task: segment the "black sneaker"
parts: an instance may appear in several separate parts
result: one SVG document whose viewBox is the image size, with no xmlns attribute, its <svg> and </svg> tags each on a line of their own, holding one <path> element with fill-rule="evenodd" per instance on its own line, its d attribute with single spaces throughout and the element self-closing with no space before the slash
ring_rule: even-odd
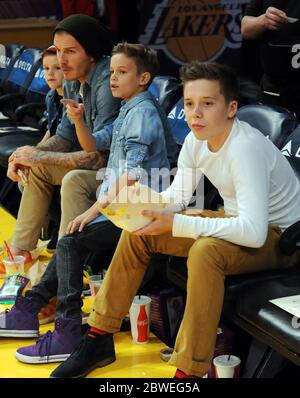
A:
<svg viewBox="0 0 300 398">
<path fill-rule="evenodd" d="M 89 330 L 84 336 L 80 344 L 71 354 L 68 359 L 55 369 L 50 376 L 52 378 L 79 378 L 84 377 L 93 370 L 98 367 L 102 367 L 108 365 L 116 360 L 113 338 L 113 334 L 98 335 L 91 333 Z"/>
</svg>

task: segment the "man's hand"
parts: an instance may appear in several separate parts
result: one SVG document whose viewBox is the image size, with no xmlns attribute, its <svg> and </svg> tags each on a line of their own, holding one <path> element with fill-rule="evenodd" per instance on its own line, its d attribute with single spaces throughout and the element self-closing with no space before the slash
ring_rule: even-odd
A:
<svg viewBox="0 0 300 398">
<path fill-rule="evenodd" d="M 8 162 L 16 161 L 15 160 L 15 154 L 17 150 L 22 150 L 26 148 L 26 149 L 28 148 L 32 148 L 32 146 L 26 145 L 27 146 L 22 146 L 17 148 L 16 151 L 13 152 L 10 156 L 8 160 Z"/>
<path fill-rule="evenodd" d="M 30 167 L 39 165 L 38 155 L 39 151 L 36 147 L 26 146 L 18 148 L 17 148 L 10 157 L 9 159 L 9 163 L 13 162 L 18 164 L 21 165 Z"/>
<path fill-rule="evenodd" d="M 265 14 L 264 25 L 265 23 L 265 28 L 271 30 L 276 30 L 280 29 L 283 24 L 288 22 L 286 13 L 274 7 L 268 7 Z"/>
<path fill-rule="evenodd" d="M 28 179 L 28 177 L 30 169 L 29 167 L 23 166 L 15 162 L 9 162 L 8 166 L 7 175 L 11 180 L 15 182 L 19 182 L 20 180 L 20 176 L 18 175 L 18 171 L 20 168 Z"/>
<path fill-rule="evenodd" d="M 172 231 L 174 217 L 174 213 L 170 211 L 166 210 L 159 210 L 155 211 L 145 210 L 142 213 L 143 216 L 153 219 L 153 222 L 147 226 L 134 232 L 133 234 L 141 236 L 146 235 L 159 235 L 167 233 Z"/>
<path fill-rule="evenodd" d="M 69 99 L 61 99 L 61 104 L 62 102 L 65 106 L 66 104 L 66 111 L 67 115 L 74 123 L 78 121 L 82 121 L 83 120 L 84 110 L 84 105 L 82 104 L 80 104 L 73 100 Z"/>
</svg>

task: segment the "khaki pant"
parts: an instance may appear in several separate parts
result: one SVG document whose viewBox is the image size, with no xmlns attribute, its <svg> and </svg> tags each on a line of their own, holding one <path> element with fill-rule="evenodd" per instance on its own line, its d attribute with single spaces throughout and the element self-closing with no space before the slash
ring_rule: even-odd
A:
<svg viewBox="0 0 300 398">
<path fill-rule="evenodd" d="M 217 330 L 222 308 L 224 295 L 224 280 L 226 275 L 247 273 L 276 268 L 285 268 L 295 265 L 299 259 L 299 253 L 287 258 L 281 254 L 278 247 L 278 243 L 280 236 L 280 229 L 275 226 L 269 228 L 267 240 L 262 248 L 250 248 L 239 246 L 221 239 L 210 237 L 200 237 L 196 240 L 185 238 L 176 238 L 169 234 L 139 237 L 123 231 L 118 245 L 102 286 L 95 299 L 94 308 L 88 320 L 89 325 L 114 333 L 119 330 L 123 318 L 127 313 L 148 265 L 151 254 L 157 252 L 182 257 L 188 257 L 187 261 L 188 273 L 186 307 L 176 341 L 174 351 L 169 363 L 188 374 L 202 376 L 207 372 L 214 352 Z M 200 216 L 211 217 L 225 217 L 223 212 L 203 211 Z"/>
<path fill-rule="evenodd" d="M 48 211 L 53 195 L 54 186 L 61 185 L 61 205 L 62 211 L 59 237 L 65 234 L 67 226 L 71 220 L 88 209 L 96 200 L 96 191 L 101 182 L 96 180 L 96 171 L 86 170 L 71 170 L 57 166 L 47 165 L 37 167 L 33 167 L 30 172 L 28 185 L 23 192 L 14 234 L 12 241 L 12 245 L 17 248 L 30 251 L 36 247 L 44 221 Z"/>
</svg>

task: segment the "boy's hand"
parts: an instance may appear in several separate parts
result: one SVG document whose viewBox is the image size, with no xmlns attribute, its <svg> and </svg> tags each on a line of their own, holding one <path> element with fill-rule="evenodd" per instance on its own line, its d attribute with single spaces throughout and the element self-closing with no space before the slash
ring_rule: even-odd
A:
<svg viewBox="0 0 300 398">
<path fill-rule="evenodd" d="M 166 210 L 158 210 L 154 211 L 148 210 L 144 210 L 142 213 L 143 216 L 153 219 L 153 222 L 147 226 L 132 233 L 139 236 L 148 235 L 159 235 L 167 233 L 172 231 L 174 217 L 174 213 L 170 211 Z"/>
<path fill-rule="evenodd" d="M 101 211 L 101 209 L 105 209 L 111 202 L 108 197 L 107 195 L 103 195 L 102 197 L 98 199 L 98 210 Z"/>
<path fill-rule="evenodd" d="M 99 216 L 99 211 L 93 206 L 90 208 L 85 212 L 78 216 L 73 220 L 70 222 L 67 228 L 66 232 L 67 234 L 71 234 L 77 231 L 80 232 L 82 231 L 84 227 L 92 221 L 98 216 Z"/>
<path fill-rule="evenodd" d="M 66 112 L 68 117 L 72 119 L 73 122 L 79 121 L 83 120 L 84 110 L 84 105 L 75 101 L 71 99 L 61 99 L 61 103 L 65 105 L 66 105 Z"/>
</svg>

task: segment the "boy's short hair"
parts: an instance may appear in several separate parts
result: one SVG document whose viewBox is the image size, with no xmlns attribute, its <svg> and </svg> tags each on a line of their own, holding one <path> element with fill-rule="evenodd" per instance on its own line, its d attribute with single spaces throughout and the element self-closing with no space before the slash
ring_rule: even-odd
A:
<svg viewBox="0 0 300 398">
<path fill-rule="evenodd" d="M 181 67 L 180 72 L 180 77 L 184 86 L 187 82 L 195 80 L 202 79 L 215 81 L 219 81 L 221 92 L 224 96 L 227 103 L 234 100 L 238 100 L 239 86 L 235 71 L 230 67 L 226 65 L 215 63 L 201 62 L 196 60 L 188 63 Z"/>
<path fill-rule="evenodd" d="M 131 58 L 134 58 L 136 63 L 138 74 L 141 74 L 145 72 L 149 72 L 151 76 L 148 86 L 150 85 L 154 77 L 158 74 L 159 68 L 159 63 L 157 55 L 157 51 L 153 49 L 142 44 L 135 44 L 126 42 L 122 42 L 114 46 L 112 52 L 112 56 L 118 54 L 122 53 L 126 55 Z"/>
</svg>

